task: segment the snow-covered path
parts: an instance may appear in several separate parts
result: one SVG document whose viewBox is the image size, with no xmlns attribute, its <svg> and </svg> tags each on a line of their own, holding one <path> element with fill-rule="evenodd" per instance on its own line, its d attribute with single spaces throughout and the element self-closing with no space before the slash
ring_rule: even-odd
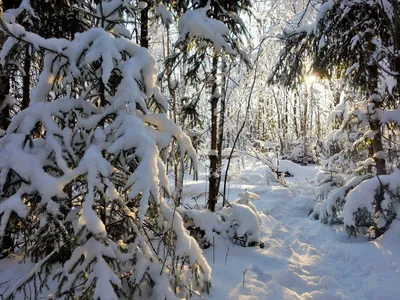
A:
<svg viewBox="0 0 400 300">
<path fill-rule="evenodd" d="M 264 167 L 257 167 L 242 171 L 237 182 L 231 183 L 230 200 L 235 199 L 236 195 L 245 188 L 260 195 L 261 200 L 253 202 L 262 215 L 261 239 L 265 244 L 265 248 L 245 248 L 234 245 L 229 241 L 217 236 L 215 244 L 215 263 L 213 263 L 213 248 L 205 250 L 206 257 L 213 269 L 213 285 L 211 293 L 203 298 L 208 299 L 325 299 L 377 299 L 388 300 L 400 299 L 400 221 L 396 220 L 384 237 L 374 242 L 368 242 L 362 237 L 356 239 L 347 237 L 347 234 L 338 228 L 332 228 L 317 221 L 306 219 L 315 197 L 309 182 L 317 171 L 315 167 L 297 167 L 298 174 L 293 178 L 287 180 L 291 183 L 289 189 L 276 185 L 268 186 L 263 177 Z M 193 194 L 202 185 L 198 181 L 191 189 L 190 183 L 186 189 L 187 194 Z M 229 250 L 226 264 L 225 259 L 228 246 Z M 245 281 L 243 286 L 243 272 L 245 272 Z"/>
</svg>

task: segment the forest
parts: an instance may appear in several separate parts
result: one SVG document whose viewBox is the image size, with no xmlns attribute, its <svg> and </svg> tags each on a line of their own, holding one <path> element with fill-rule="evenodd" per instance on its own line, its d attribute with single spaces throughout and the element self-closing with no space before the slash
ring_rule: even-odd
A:
<svg viewBox="0 0 400 300">
<path fill-rule="evenodd" d="M 400 0 L 16 0 L 0 0 L 0 299 L 159 299 L 241 299 L 367 299 L 394 300 L 400 298 L 400 44 Z"/>
</svg>

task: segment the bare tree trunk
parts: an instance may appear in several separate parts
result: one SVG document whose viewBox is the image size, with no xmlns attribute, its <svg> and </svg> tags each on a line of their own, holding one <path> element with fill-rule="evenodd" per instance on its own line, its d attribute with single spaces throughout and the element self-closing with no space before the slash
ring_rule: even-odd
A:
<svg viewBox="0 0 400 300">
<path fill-rule="evenodd" d="M 176 206 L 179 206 L 181 202 L 182 197 L 183 185 L 184 180 L 185 166 L 183 157 L 179 156 L 179 158 L 175 165 L 176 169 L 176 175 L 174 176 L 177 176 L 176 180 L 176 184 L 174 193 L 173 198 Z M 178 169 L 178 165 L 180 169 L 179 171 Z"/>
<path fill-rule="evenodd" d="M 303 112 L 302 126 L 303 144 L 303 162 L 306 163 L 307 163 L 308 151 L 308 132 L 307 128 L 308 116 L 307 117 L 308 111 L 308 102 L 309 92 L 307 88 L 305 99 L 302 101 L 304 101 Z"/>
<path fill-rule="evenodd" d="M 216 205 L 218 198 L 218 181 L 217 164 L 218 160 L 217 151 L 217 111 L 219 96 L 221 95 L 217 95 L 217 79 L 216 77 L 218 65 L 218 57 L 216 52 L 213 58 L 212 68 L 212 73 L 213 81 L 211 91 L 211 148 L 209 153 L 210 165 L 209 186 L 208 209 L 214 213 Z"/>
<path fill-rule="evenodd" d="M 274 91 L 272 89 L 273 97 L 276 109 L 278 122 L 278 126 L 277 131 L 276 129 L 278 139 L 279 139 L 281 151 L 282 151 L 283 147 L 284 147 L 283 142 L 283 141 L 280 130 L 281 130 L 282 121 L 280 109 L 279 105 L 278 100 Z"/>
<path fill-rule="evenodd" d="M 261 128 L 262 126 L 262 105 L 263 99 L 261 98 L 259 98 L 258 102 L 257 119 L 257 129 L 258 139 L 261 140 L 263 139 L 262 135 L 263 133 Z"/>
<path fill-rule="evenodd" d="M 284 149 L 282 149 L 282 153 L 285 153 L 287 150 L 287 144 L 289 139 L 288 134 L 288 128 L 289 124 L 288 115 L 288 97 L 286 89 L 284 92 L 285 106 L 285 111 L 284 120 L 285 120 L 283 129 L 284 131 L 283 135 L 284 141 Z"/>
<path fill-rule="evenodd" d="M 321 121 L 320 110 L 318 107 L 317 112 L 317 125 L 316 123 L 317 129 L 317 140 L 320 141 L 322 140 L 321 131 Z"/>
<path fill-rule="evenodd" d="M 223 75 L 221 87 L 220 113 L 219 119 L 218 132 L 217 149 L 218 149 L 217 172 L 218 175 L 217 180 L 217 192 L 219 189 L 221 180 L 222 168 L 222 152 L 224 137 L 224 132 L 225 114 L 226 106 L 227 82 L 228 70 L 226 60 L 223 56 L 222 63 L 222 69 L 221 71 Z"/>
<path fill-rule="evenodd" d="M 173 120 L 176 125 L 177 123 L 177 105 L 176 101 L 175 84 L 172 79 L 172 72 L 170 66 L 170 64 L 167 64 L 166 68 L 168 90 L 172 100 L 172 107 L 170 111 L 170 116 Z M 178 181 L 180 177 L 178 173 L 179 173 L 178 168 L 180 161 L 179 163 L 179 159 L 176 155 L 175 159 L 174 170 L 174 178 L 175 196 L 177 196 Z M 170 35 L 169 28 L 167 28 L 167 39 L 166 43 L 167 43 L 166 47 L 167 57 L 171 56 L 170 55 Z"/>
<path fill-rule="evenodd" d="M 299 133 L 297 121 L 297 95 L 294 95 L 293 113 L 293 121 L 295 132 L 296 137 L 298 140 L 299 136 Z"/>
<path fill-rule="evenodd" d="M 23 77 L 23 94 L 21 106 L 21 109 L 24 109 L 28 107 L 30 102 L 30 76 L 31 60 L 31 56 L 29 52 L 29 45 L 26 45 L 25 48 L 24 69 L 25 74 Z"/>
<path fill-rule="evenodd" d="M 5 68 L 0 67 L 0 107 L 3 107 L 0 111 L 0 128 L 4 130 L 6 130 L 8 127 L 10 123 L 10 108 L 8 104 L 4 103 L 5 100 L 9 93 L 10 85 L 9 78 L 5 69 Z M 0 50 L 5 42 L 5 38 L 4 33 L 0 31 Z"/>
<path fill-rule="evenodd" d="M 149 48 L 148 26 L 148 18 L 149 4 L 146 0 L 147 6 L 141 10 L 141 28 L 140 43 L 141 47 Z"/>
<path fill-rule="evenodd" d="M 263 109 L 264 114 L 263 131 L 263 141 L 268 141 L 270 140 L 272 136 L 272 132 L 271 127 L 273 126 L 272 121 L 271 121 L 273 117 L 272 116 L 270 106 L 270 99 L 267 95 L 266 97 L 263 101 L 264 105 L 264 111 Z"/>
</svg>

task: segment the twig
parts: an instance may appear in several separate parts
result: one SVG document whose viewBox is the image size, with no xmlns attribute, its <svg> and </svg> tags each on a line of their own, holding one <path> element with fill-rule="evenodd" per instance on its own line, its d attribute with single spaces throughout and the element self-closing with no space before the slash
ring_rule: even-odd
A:
<svg viewBox="0 0 400 300">
<path fill-rule="evenodd" d="M 215 237 L 213 237 L 213 264 L 215 264 Z"/>
<path fill-rule="evenodd" d="M 245 276 L 248 270 L 249 269 L 244 269 L 246 270 L 242 271 L 243 275 L 243 287 L 245 284 Z"/>
<path fill-rule="evenodd" d="M 249 95 L 246 109 L 245 118 L 236 136 L 229 156 L 228 161 L 228 163 L 225 172 L 224 184 L 223 195 L 226 195 L 226 185 L 231 159 L 237 143 L 241 133 L 243 130 L 246 124 L 248 118 L 251 101 L 255 84 L 256 83 L 258 66 L 258 59 L 260 56 L 262 48 L 262 45 L 265 40 L 264 38 L 260 43 L 257 57 L 255 61 L 255 67 L 253 81 L 251 86 Z M 224 206 L 225 202 L 224 200 L 222 206 Z"/>
<path fill-rule="evenodd" d="M 2 285 L 7 283 L 11 281 L 11 279 L 8 280 L 0 283 L 0 286 L 2 286 Z"/>
<path fill-rule="evenodd" d="M 228 245 L 227 250 L 225 258 L 225 263 L 227 263 L 227 260 L 229 252 L 229 247 Z"/>
<path fill-rule="evenodd" d="M 175 204 L 174 209 L 173 215 L 172 217 L 170 233 L 171 235 L 171 241 L 172 239 L 173 227 L 176 211 L 177 207 Z M 168 249 L 167 253 L 167 257 L 164 260 L 162 267 L 160 271 L 160 275 L 162 275 L 163 271 L 164 268 L 167 260 L 168 254 L 170 253 L 172 246 L 172 244 Z"/>
<path fill-rule="evenodd" d="M 183 285 L 189 292 L 195 295 L 201 299 L 204 300 L 204 299 L 200 294 L 195 291 L 191 289 L 186 285 Z"/>
</svg>

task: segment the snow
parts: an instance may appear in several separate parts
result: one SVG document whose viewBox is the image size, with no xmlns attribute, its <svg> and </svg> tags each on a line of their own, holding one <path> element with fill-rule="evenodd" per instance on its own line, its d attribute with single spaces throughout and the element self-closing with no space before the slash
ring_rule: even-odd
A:
<svg viewBox="0 0 400 300">
<path fill-rule="evenodd" d="M 252 202 L 260 214 L 263 223 L 259 226 L 259 239 L 266 244 L 263 250 L 257 247 L 245 248 L 238 245 L 233 245 L 231 241 L 219 235 L 215 235 L 215 263 L 213 263 L 213 248 L 203 250 L 212 270 L 212 286 L 210 295 L 203 295 L 204 299 L 210 300 L 229 299 L 351 299 L 377 299 L 394 300 L 400 298 L 400 242 L 398 238 L 400 231 L 400 220 L 395 220 L 388 232 L 382 237 L 373 242 L 369 242 L 363 238 L 349 238 L 343 228 L 328 226 L 307 218 L 308 213 L 314 205 L 315 196 L 313 191 L 315 187 L 310 184 L 319 170 L 314 166 L 304 166 L 288 163 L 290 170 L 298 174 L 291 178 L 287 178 L 288 188 L 275 183 L 269 186 L 256 176 L 265 174 L 265 167 L 257 162 L 253 168 L 253 162 L 246 161 L 247 168 L 233 171 L 238 179 L 246 176 L 246 180 L 239 180 L 230 183 L 230 199 L 233 199 L 246 188 L 251 192 L 259 195 L 260 199 Z M 184 194 L 187 195 L 186 203 L 190 203 L 190 196 L 204 191 L 204 182 L 187 182 L 184 188 Z M 243 286 L 243 273 L 246 269 L 245 283 Z M 224 262 L 228 251 L 227 262 Z M 252 172 L 254 176 L 247 176 Z M 203 174 L 203 179 L 208 174 Z"/>
<path fill-rule="evenodd" d="M 314 179 L 316 171 L 316 167 L 310 168 L 303 168 L 297 164 L 294 163 L 288 160 L 280 160 L 279 163 L 279 171 L 283 172 L 287 172 L 296 177 L 300 177 L 309 179 L 310 180 Z"/>
<path fill-rule="evenodd" d="M 219 20 L 213 19 L 207 17 L 207 12 L 210 8 L 210 2 L 205 7 L 193 10 L 189 10 L 183 14 L 183 16 L 179 19 L 178 28 L 180 37 L 177 43 L 181 42 L 186 39 L 187 34 L 191 38 L 195 38 L 204 39 L 208 40 L 212 42 L 216 50 L 219 51 L 223 48 L 231 54 L 235 54 L 235 53 L 230 44 L 223 38 L 229 34 L 228 27 Z"/>
<path fill-rule="evenodd" d="M 143 9 L 147 7 L 147 2 L 143 1 L 139 1 L 138 3 L 138 7 L 141 9 Z"/>
<path fill-rule="evenodd" d="M 217 150 L 209 150 L 208 152 L 208 156 L 218 156 L 218 154 Z"/>
<path fill-rule="evenodd" d="M 208 210 L 209 209 L 206 209 L 202 210 L 185 210 L 181 212 L 180 213 L 188 218 L 192 219 L 195 225 L 200 228 L 200 229 L 205 231 L 205 237 L 207 241 L 212 242 L 214 236 L 215 237 L 216 236 L 214 232 L 215 231 L 219 231 L 220 229 L 220 225 L 216 215 Z"/>
<path fill-rule="evenodd" d="M 231 212 L 229 216 L 229 222 L 235 229 L 235 237 L 242 237 L 247 236 L 246 241 L 246 247 L 252 242 L 259 242 L 259 226 L 258 217 L 256 213 L 249 206 L 233 202 L 231 205 Z"/>
<path fill-rule="evenodd" d="M 365 208 L 372 216 L 375 215 L 374 202 L 376 192 L 378 188 L 382 185 L 387 185 L 387 188 L 392 191 L 397 191 L 400 186 L 400 172 L 397 168 L 392 174 L 388 175 L 380 175 L 364 181 L 351 191 L 346 198 L 346 202 L 343 209 L 343 214 L 344 224 L 347 226 L 355 226 L 356 224 L 355 215 L 359 208 Z M 391 199 L 392 201 L 396 201 L 396 199 Z"/>
<path fill-rule="evenodd" d="M 61 268 L 60 268 L 54 273 L 59 274 L 66 279 L 62 286 L 62 291 L 68 291 L 73 285 L 75 280 L 75 276 L 68 276 L 73 272 L 79 273 L 80 272 L 85 271 L 86 267 L 94 261 L 96 262 L 87 282 L 86 281 L 86 286 L 90 286 L 96 280 L 95 291 L 95 299 L 110 300 L 118 299 L 115 294 L 112 285 L 121 286 L 120 280 L 107 263 L 104 258 L 105 257 L 115 258 L 114 250 L 112 245 L 104 245 L 99 241 L 92 237 L 82 246 L 78 247 L 73 251 L 71 259 Z M 81 259 L 84 256 L 84 262 L 76 267 L 77 261 Z"/>
<path fill-rule="evenodd" d="M 246 161 L 247 168 L 240 170 L 232 170 L 240 177 L 253 173 L 249 180 L 230 182 L 230 198 L 233 199 L 247 187 L 249 193 L 257 194 L 260 199 L 252 202 L 261 216 L 262 223 L 259 227 L 259 239 L 266 244 L 264 248 L 235 246 L 230 240 L 211 232 L 209 225 L 214 223 L 211 213 L 204 211 L 197 212 L 208 216 L 199 218 L 206 221 L 203 225 L 207 232 L 215 238 L 215 247 L 204 250 L 205 258 L 211 268 L 206 269 L 210 276 L 212 268 L 212 287 L 209 295 L 201 294 L 205 300 L 236 299 L 369 299 L 397 300 L 400 296 L 400 242 L 398 238 L 400 231 L 400 220 L 395 220 L 385 235 L 370 243 L 362 237 L 349 239 L 345 231 L 339 227 L 331 227 L 307 218 L 308 212 L 313 206 L 314 200 L 313 187 L 307 184 L 319 170 L 314 166 L 305 166 L 291 165 L 291 171 L 296 170 L 298 175 L 293 178 L 287 178 L 288 187 L 283 187 L 277 183 L 269 186 L 257 176 L 266 173 L 263 164 Z M 0 261 L 0 278 L 17 280 L 29 272 L 32 267 L 29 263 L 18 264 L 18 257 L 11 257 Z M 191 182 L 187 180 L 184 188 L 185 202 L 190 203 L 190 196 L 203 192 L 207 173 L 203 173 L 200 182 Z M 151 273 L 160 274 L 160 265 L 150 265 L 147 259 L 142 258 L 143 262 L 138 262 L 138 269 L 135 273 L 140 279 L 144 269 L 148 268 Z M 169 290 L 163 276 L 155 283 L 161 294 L 167 295 Z M 173 210 L 163 203 L 161 208 L 167 211 L 167 219 L 172 220 Z M 7 285 L 0 285 L 0 294 L 4 291 Z M 191 239 L 185 239 L 184 243 L 191 244 Z M 178 222 L 174 226 L 181 227 L 182 223 Z M 92 258 L 100 253 L 91 253 Z M 213 264 L 213 250 L 216 258 Z M 245 270 L 245 278 L 243 286 L 243 274 Z"/>
<path fill-rule="evenodd" d="M 177 256 L 181 256 L 188 255 L 190 263 L 192 266 L 196 261 L 202 269 L 204 273 L 204 281 L 208 283 L 211 279 L 211 269 L 204 257 L 200 248 L 196 241 L 191 237 L 188 236 L 185 231 L 182 218 L 171 209 L 166 202 L 162 198 L 161 205 L 161 211 L 169 225 L 174 231 L 177 235 L 177 240 L 176 247 L 175 251 Z"/>
<path fill-rule="evenodd" d="M 17 214 L 20 218 L 25 218 L 28 212 L 28 208 L 26 206 L 22 201 L 21 196 L 22 198 L 22 193 L 23 192 L 19 191 L 17 193 L 12 196 L 8 198 L 3 200 L 0 204 L 0 215 L 2 215 L 1 219 L 0 228 L 0 236 L 4 236 L 4 234 L 6 227 L 7 223 L 12 212 L 18 213 Z"/>
<path fill-rule="evenodd" d="M 356 176 L 350 179 L 346 183 L 341 176 L 337 176 L 337 177 L 333 179 L 337 182 L 340 187 L 336 186 L 334 190 L 330 189 L 327 193 L 324 193 L 325 200 L 320 204 L 320 212 L 321 220 L 329 225 L 333 217 L 337 217 L 337 213 L 334 209 L 334 206 L 338 211 L 337 207 L 341 207 L 345 201 L 345 197 L 350 190 L 355 187 L 359 184 L 365 179 L 369 178 L 369 175 Z M 323 194 L 320 192 L 321 196 Z"/>
<path fill-rule="evenodd" d="M 172 15 L 161 2 L 156 8 L 155 11 L 155 15 L 158 17 L 160 17 L 164 25 L 168 27 L 172 22 L 173 24 L 173 19 Z"/>
<path fill-rule="evenodd" d="M 250 192 L 246 189 L 244 193 L 239 193 L 238 195 L 240 198 L 235 201 L 236 203 L 241 204 L 247 205 L 256 215 L 258 220 L 258 223 L 261 224 L 262 222 L 262 221 L 259 215 L 255 206 L 249 201 L 252 200 L 260 200 L 260 198 L 257 194 Z"/>
</svg>

